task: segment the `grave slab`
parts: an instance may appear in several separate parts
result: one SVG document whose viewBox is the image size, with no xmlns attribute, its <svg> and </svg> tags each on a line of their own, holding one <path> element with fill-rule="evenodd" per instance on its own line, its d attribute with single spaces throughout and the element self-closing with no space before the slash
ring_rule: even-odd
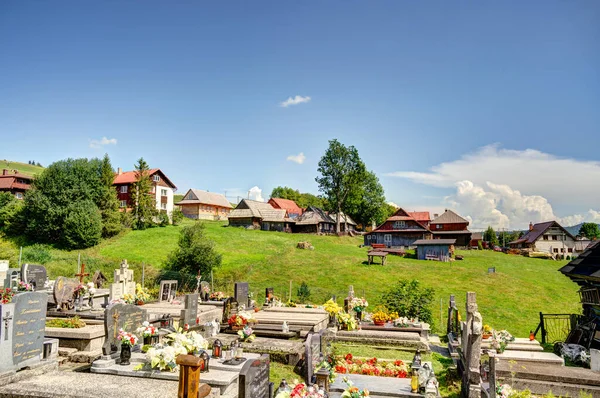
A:
<svg viewBox="0 0 600 398">
<path fill-rule="evenodd" d="M 331 338 L 333 341 L 356 342 L 365 344 L 403 347 L 412 350 L 417 348 L 425 351 L 429 351 L 429 345 L 427 341 L 417 333 L 405 332 L 390 332 L 366 330 L 358 330 L 356 331 L 336 331 Z"/>
<path fill-rule="evenodd" d="M 360 389 L 365 389 L 369 390 L 370 396 L 401 397 L 421 397 L 420 394 L 411 393 L 410 378 L 403 378 L 381 377 L 352 374 L 344 375 L 338 374 L 335 382 L 330 385 L 331 397 L 339 397 L 339 395 L 335 395 L 335 393 L 340 393 L 344 391 L 347 386 L 343 381 L 343 376 L 345 376 L 354 383 L 354 386 Z"/>
<path fill-rule="evenodd" d="M 517 351 L 510 351 L 506 350 L 501 354 L 497 354 L 496 357 L 501 361 L 515 361 L 518 363 L 536 363 L 559 366 L 564 366 L 564 359 L 558 356 L 553 353 L 545 352 Z"/>
<path fill-rule="evenodd" d="M 101 350 L 105 340 L 105 334 L 104 325 L 100 324 L 86 324 L 86 326 L 82 328 L 65 328 L 45 327 L 44 335 L 48 338 L 54 338 L 59 339 L 59 347 L 68 347 L 76 349 L 79 351 L 88 351 Z"/>
</svg>

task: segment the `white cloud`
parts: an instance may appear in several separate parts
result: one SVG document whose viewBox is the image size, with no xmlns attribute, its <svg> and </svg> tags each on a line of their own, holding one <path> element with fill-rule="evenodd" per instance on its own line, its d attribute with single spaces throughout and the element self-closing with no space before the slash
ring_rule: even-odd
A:
<svg viewBox="0 0 600 398">
<path fill-rule="evenodd" d="M 303 164 L 306 158 L 306 156 L 302 153 L 304 152 L 301 152 L 297 155 L 289 155 L 287 158 L 288 161 L 290 161 L 294 162 L 298 164 Z"/>
<path fill-rule="evenodd" d="M 469 154 L 463 155 L 460 159 L 440 164 L 431 168 L 430 172 L 401 171 L 386 174 L 390 176 L 405 178 L 415 182 L 442 188 L 454 188 L 455 192 L 445 198 L 444 202 L 455 209 L 464 216 L 473 220 L 472 227 L 479 228 L 491 225 L 496 228 L 526 228 L 529 222 L 538 222 L 555 220 L 566 226 L 585 221 L 600 221 L 600 213 L 592 208 L 598 205 L 597 199 L 600 195 L 600 185 L 589 182 L 600 180 L 600 163 L 559 157 L 531 149 L 521 151 L 504 149 L 496 145 L 489 145 Z M 556 213 L 552 206 L 584 209 L 591 209 L 582 214 L 575 214 L 561 217 Z"/>
<path fill-rule="evenodd" d="M 89 144 L 90 148 L 94 148 L 96 149 L 101 148 L 106 145 L 115 145 L 117 144 L 117 140 L 116 138 L 112 138 L 110 139 L 106 137 L 102 137 L 102 139 L 100 140 L 92 139 Z"/>
<path fill-rule="evenodd" d="M 251 188 L 248 193 L 249 199 L 264 202 L 264 199 L 262 195 L 262 189 L 261 189 L 257 186 L 255 186 Z"/>
<path fill-rule="evenodd" d="M 297 95 L 294 97 L 288 97 L 288 99 L 280 103 L 280 106 L 283 107 L 287 108 L 291 105 L 295 105 L 308 102 L 312 99 L 311 98 L 310 96 L 301 96 Z"/>
<path fill-rule="evenodd" d="M 388 202 L 387 203 L 387 204 L 397 209 L 401 207 L 395 203 L 391 201 L 390 201 Z"/>
</svg>

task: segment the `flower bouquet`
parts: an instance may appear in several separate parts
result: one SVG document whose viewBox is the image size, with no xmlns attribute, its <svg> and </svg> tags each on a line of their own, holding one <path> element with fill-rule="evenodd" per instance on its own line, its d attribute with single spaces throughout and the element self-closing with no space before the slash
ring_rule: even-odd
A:
<svg viewBox="0 0 600 398">
<path fill-rule="evenodd" d="M 21 281 L 19 281 L 17 287 L 17 291 L 31 291 L 33 290 L 33 286 L 31 284 Z"/>
<path fill-rule="evenodd" d="M 391 319 L 388 313 L 383 310 L 378 310 L 380 311 L 375 312 L 371 317 L 375 325 L 383 326 L 387 321 Z"/>
<path fill-rule="evenodd" d="M 319 387 L 308 386 L 303 383 L 296 384 L 291 391 L 286 391 L 278 392 L 275 398 L 323 398 L 326 396 L 324 391 L 317 388 Z"/>
<path fill-rule="evenodd" d="M 330 316 L 334 316 L 336 315 L 343 310 L 341 306 L 332 300 L 334 299 L 329 299 L 323 306 L 324 310 L 327 311 Z"/>
<path fill-rule="evenodd" d="M 341 395 L 341 398 L 355 398 L 368 397 L 370 392 L 366 389 L 361 390 L 353 385 L 352 381 L 351 381 L 346 377 L 345 376 L 343 380 L 347 385 L 348 386 L 345 390 Z"/>
<path fill-rule="evenodd" d="M 337 374 L 336 375 L 335 369 L 333 365 L 333 358 L 329 357 L 325 358 L 316 365 L 313 374 L 315 374 L 322 369 L 328 370 L 329 374 L 329 382 L 330 384 L 334 382 L 336 378 Z"/>
<path fill-rule="evenodd" d="M 87 285 L 85 284 L 81 284 L 81 283 L 77 285 L 73 292 L 74 297 L 82 297 L 87 291 Z M 20 284 L 22 283 L 21 281 Z"/>
<path fill-rule="evenodd" d="M 9 288 L 0 288 L 0 304 L 7 304 L 12 302 L 12 298 L 14 297 L 15 293 L 13 289 Z"/>
<path fill-rule="evenodd" d="M 240 330 L 249 323 L 253 323 L 254 319 L 251 313 L 244 311 L 240 311 L 240 312 L 231 316 L 227 321 L 229 326 L 234 330 Z"/>
<path fill-rule="evenodd" d="M 165 336 L 170 345 L 185 352 L 183 353 L 192 354 L 208 348 L 208 341 L 200 334 L 194 331 L 190 332 L 183 332 L 181 329 L 178 331 Z"/>
<path fill-rule="evenodd" d="M 488 325 L 486 324 L 485 326 L 484 324 L 482 338 L 485 339 L 487 339 L 492 336 L 493 329 Z"/>
<path fill-rule="evenodd" d="M 137 329 L 136 328 L 136 333 L 141 336 L 142 336 L 144 341 L 144 345 L 151 345 L 158 334 L 157 328 L 153 326 L 147 321 L 142 322 L 142 326 Z"/>
<path fill-rule="evenodd" d="M 352 354 L 348 353 L 345 357 L 337 357 L 334 369 L 337 373 L 346 374 L 357 374 L 370 375 L 384 377 L 405 378 L 409 377 L 407 365 L 401 360 L 389 361 L 382 361 L 375 358 L 362 360 L 353 358 Z"/>
<path fill-rule="evenodd" d="M 253 333 L 253 329 L 247 325 L 237 332 L 237 333 L 240 338 L 241 341 L 246 342 L 252 342 L 255 338 L 256 337 Z"/>
<path fill-rule="evenodd" d="M 137 336 L 131 333 L 127 332 L 126 332 L 122 329 L 120 329 L 117 338 L 120 342 L 121 340 L 121 345 L 130 346 L 130 347 L 137 344 L 138 340 Z"/>
<path fill-rule="evenodd" d="M 498 353 L 503 353 L 508 343 L 514 341 L 515 339 L 509 332 L 505 330 L 498 331 L 500 332 L 493 331 L 492 334 L 491 347 L 495 349 Z"/>
<path fill-rule="evenodd" d="M 353 297 L 349 304 L 350 309 L 354 310 L 356 312 L 362 312 L 368 307 L 368 303 L 366 299 L 357 297 Z"/>
<path fill-rule="evenodd" d="M 213 301 L 221 301 L 225 299 L 226 297 L 224 293 L 220 291 L 216 292 L 214 292 L 210 294 L 209 299 Z"/>
<path fill-rule="evenodd" d="M 138 283 L 136 286 L 135 300 L 135 304 L 140 305 L 142 305 L 150 300 L 150 294 L 148 294 L 146 290 Z"/>
<path fill-rule="evenodd" d="M 184 347 L 167 346 L 165 347 L 153 347 L 148 350 L 146 354 L 146 357 L 152 369 L 164 370 L 172 372 L 176 370 L 177 367 L 176 360 L 177 355 L 183 355 L 188 354 Z M 143 368 L 143 364 L 142 364 L 139 369 Z"/>
<path fill-rule="evenodd" d="M 337 315 L 338 322 L 341 327 L 346 329 L 347 330 L 353 330 L 357 329 L 358 324 L 355 318 L 349 314 L 344 312 L 341 312 L 337 314 Z"/>
</svg>

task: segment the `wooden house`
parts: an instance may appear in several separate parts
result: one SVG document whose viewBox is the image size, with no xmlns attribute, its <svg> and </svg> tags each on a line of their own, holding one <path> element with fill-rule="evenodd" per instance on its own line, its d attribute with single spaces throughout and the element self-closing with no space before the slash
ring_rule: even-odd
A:
<svg viewBox="0 0 600 398">
<path fill-rule="evenodd" d="M 189 189 L 180 202 L 175 203 L 175 205 L 179 206 L 183 214 L 188 218 L 194 219 L 217 220 L 227 220 L 229 214 L 233 207 L 229 202 L 224 195 L 208 191 L 193 189 Z"/>
<path fill-rule="evenodd" d="M 416 248 L 417 259 L 423 260 L 449 261 L 449 259 L 453 254 L 454 250 L 455 239 L 426 239 L 424 240 L 418 240 L 412 243 Z"/>
<path fill-rule="evenodd" d="M 348 227 L 348 231 L 356 231 L 357 227 L 357 223 L 348 215 L 342 212 L 340 214 L 340 232 L 345 232 L 346 230 L 346 224 Z M 337 221 L 337 214 L 335 213 L 330 213 L 329 216 L 334 222 L 335 224 Z"/>
<path fill-rule="evenodd" d="M 303 211 L 296 203 L 295 201 L 287 199 L 277 198 L 270 198 L 268 202 L 273 208 L 286 210 L 289 218 L 295 219 L 301 215 Z"/>
<path fill-rule="evenodd" d="M 0 178 L 0 192 L 8 192 L 14 195 L 18 199 L 23 199 L 26 191 L 30 189 L 33 177 L 20 173 L 16 170 L 3 169 Z"/>
<path fill-rule="evenodd" d="M 170 216 L 173 210 L 174 203 L 173 198 L 177 188 L 165 174 L 159 168 L 148 170 L 152 185 L 151 193 L 154 197 L 157 210 L 165 212 Z M 135 189 L 134 184 L 137 180 L 137 173 L 134 171 L 128 171 L 124 172 L 119 167 L 112 185 L 116 188 L 121 210 L 128 211 L 132 209 L 135 199 Z"/>
<path fill-rule="evenodd" d="M 335 222 L 324 210 L 310 205 L 303 213 L 303 214 L 296 219 L 296 223 L 293 227 L 293 232 L 302 233 L 321 233 L 330 234 L 335 233 Z"/>
<path fill-rule="evenodd" d="M 518 240 L 509 242 L 509 247 L 517 249 L 531 249 L 532 251 L 548 253 L 556 257 L 571 257 L 582 253 L 591 242 L 588 240 L 578 240 L 564 228 L 555 221 L 534 224 L 530 223 L 528 232 Z"/>
<path fill-rule="evenodd" d="M 419 211 L 417 212 L 408 212 L 408 214 L 421 224 L 426 227 L 429 227 L 431 220 L 430 212 L 426 211 Z"/>
<path fill-rule="evenodd" d="M 431 233 L 428 228 L 417 221 L 403 209 L 399 208 L 396 212 L 383 223 L 372 231 L 364 235 L 364 245 L 369 246 L 375 243 L 378 244 L 384 244 L 388 247 L 403 247 L 412 246 L 415 241 L 422 239 L 431 239 Z"/>
<path fill-rule="evenodd" d="M 243 199 L 234 210 L 230 212 L 228 218 L 230 226 L 238 226 L 255 229 L 261 229 L 267 231 L 291 232 L 294 221 L 287 216 L 287 212 L 282 209 L 275 209 L 268 203 L 246 199 Z"/>
<path fill-rule="evenodd" d="M 465 247 L 469 246 L 471 239 L 471 231 L 468 230 L 469 221 L 450 210 L 446 209 L 444 213 L 436 217 L 430 222 L 429 227 L 430 230 L 433 235 L 433 239 L 455 239 L 457 246 Z"/>
</svg>

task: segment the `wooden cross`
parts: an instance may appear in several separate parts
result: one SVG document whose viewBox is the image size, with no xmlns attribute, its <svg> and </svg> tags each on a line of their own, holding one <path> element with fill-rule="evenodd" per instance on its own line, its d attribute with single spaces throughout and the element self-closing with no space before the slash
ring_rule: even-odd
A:
<svg viewBox="0 0 600 398">
<path fill-rule="evenodd" d="M 75 275 L 75 276 L 79 276 L 79 283 L 82 284 L 85 276 L 89 276 L 90 275 L 89 273 L 85 273 L 85 265 L 86 264 L 82 263 L 80 272 L 76 274 Z"/>
</svg>

